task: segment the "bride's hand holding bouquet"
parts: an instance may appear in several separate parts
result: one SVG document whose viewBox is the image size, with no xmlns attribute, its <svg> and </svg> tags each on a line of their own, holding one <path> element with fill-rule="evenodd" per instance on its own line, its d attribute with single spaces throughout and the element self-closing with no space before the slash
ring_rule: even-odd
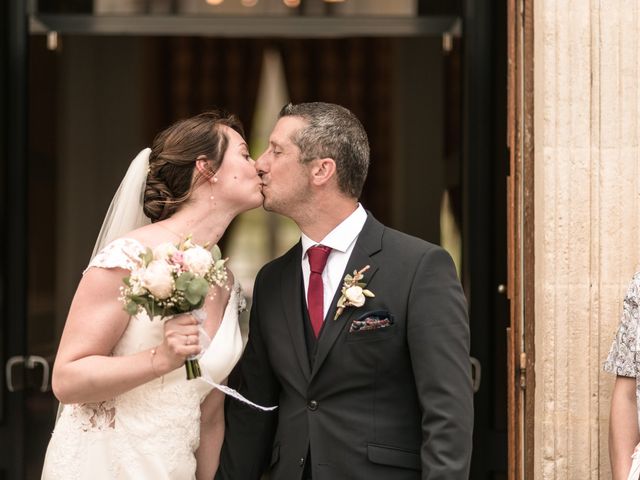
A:
<svg viewBox="0 0 640 480">
<path fill-rule="evenodd" d="M 202 350 L 202 346 L 199 341 L 199 328 L 198 321 L 189 314 L 182 314 L 164 318 L 164 335 L 163 342 L 152 351 L 152 367 L 156 376 L 161 376 L 174 370 L 184 363 L 188 379 L 196 378 L 196 372 L 197 358 Z"/>
<path fill-rule="evenodd" d="M 203 307 L 207 295 L 213 284 L 221 287 L 226 286 L 227 278 L 226 259 L 222 259 L 220 249 L 215 245 L 209 250 L 192 242 L 189 235 L 184 241 L 176 245 L 169 243 L 162 243 L 153 249 L 148 248 L 133 260 L 137 266 L 123 279 L 124 285 L 121 289 L 121 300 L 126 311 L 131 315 L 135 315 L 144 309 L 151 321 L 158 317 L 165 321 L 165 339 L 161 347 L 171 366 L 175 366 L 175 362 L 187 357 L 185 364 L 188 380 L 201 376 L 197 356 L 201 350 L 200 339 L 201 325 L 205 318 Z"/>
</svg>

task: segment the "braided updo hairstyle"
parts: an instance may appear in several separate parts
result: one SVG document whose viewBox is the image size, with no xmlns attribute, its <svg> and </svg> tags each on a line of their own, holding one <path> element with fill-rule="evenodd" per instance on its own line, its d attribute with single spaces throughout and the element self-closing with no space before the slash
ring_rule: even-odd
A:
<svg viewBox="0 0 640 480">
<path fill-rule="evenodd" d="M 196 159 L 203 154 L 210 161 L 213 172 L 217 171 L 221 164 L 228 145 L 228 138 L 219 126 L 226 126 L 236 131 L 244 138 L 244 131 L 242 125 L 237 117 L 218 110 L 212 110 L 175 123 L 157 135 L 153 142 L 149 160 L 149 168 L 144 195 L 144 214 L 154 222 L 168 218 L 190 197 L 193 187 L 199 177 L 193 175 Z"/>
</svg>

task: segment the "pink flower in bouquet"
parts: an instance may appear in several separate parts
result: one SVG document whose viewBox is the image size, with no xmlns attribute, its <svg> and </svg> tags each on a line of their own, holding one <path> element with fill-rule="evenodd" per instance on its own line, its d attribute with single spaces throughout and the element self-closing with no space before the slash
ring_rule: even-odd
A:
<svg viewBox="0 0 640 480">
<path fill-rule="evenodd" d="M 180 271 L 186 271 L 187 269 L 184 264 L 184 255 L 182 251 L 178 250 L 176 252 L 172 254 L 171 259 L 171 263 L 178 267 Z"/>
<path fill-rule="evenodd" d="M 120 298 L 128 314 L 134 315 L 142 310 L 146 312 L 151 320 L 158 317 L 165 319 L 173 315 L 190 312 L 195 316 L 199 316 L 211 285 L 227 288 L 228 275 L 225 264 L 228 259 L 223 259 L 219 248 L 215 245 L 209 250 L 193 243 L 190 234 L 184 241 L 177 245 L 165 243 L 157 246 L 153 249 L 147 248 L 134 261 L 138 264 L 124 280 Z M 201 376 L 197 357 L 190 357 L 185 362 L 188 380 Z"/>
</svg>

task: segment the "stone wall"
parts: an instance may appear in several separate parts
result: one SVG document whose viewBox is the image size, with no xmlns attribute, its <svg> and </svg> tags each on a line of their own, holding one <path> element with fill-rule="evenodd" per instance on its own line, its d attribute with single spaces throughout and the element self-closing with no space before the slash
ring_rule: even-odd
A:
<svg viewBox="0 0 640 480">
<path fill-rule="evenodd" d="M 534 10 L 535 86 L 535 329 L 536 358 L 535 447 L 535 479 L 589 479 L 610 478 L 607 442 L 609 407 L 613 378 L 601 371 L 616 328 L 626 287 L 634 272 L 640 268 L 640 220 L 639 140 L 640 90 L 639 86 L 640 34 L 640 2 L 633 0 L 535 0 Z"/>
</svg>

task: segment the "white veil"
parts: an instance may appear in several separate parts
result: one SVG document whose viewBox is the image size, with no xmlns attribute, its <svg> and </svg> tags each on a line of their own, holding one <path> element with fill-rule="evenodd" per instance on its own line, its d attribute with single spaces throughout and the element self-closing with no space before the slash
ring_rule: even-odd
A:
<svg viewBox="0 0 640 480">
<path fill-rule="evenodd" d="M 150 219 L 146 217 L 143 211 L 144 194 L 149 165 L 150 148 L 145 148 L 137 155 L 131 163 L 122 181 L 111 202 L 95 244 L 91 259 L 105 246 L 110 242 L 130 231 L 150 223 Z M 58 407 L 56 418 L 57 423 L 62 411 L 62 402 Z"/>
<path fill-rule="evenodd" d="M 145 148 L 137 155 L 131 163 L 122 181 L 111 202 L 95 244 L 91 259 L 110 242 L 130 231 L 150 223 L 150 219 L 146 217 L 143 211 L 144 194 L 149 165 L 150 148 Z"/>
</svg>

